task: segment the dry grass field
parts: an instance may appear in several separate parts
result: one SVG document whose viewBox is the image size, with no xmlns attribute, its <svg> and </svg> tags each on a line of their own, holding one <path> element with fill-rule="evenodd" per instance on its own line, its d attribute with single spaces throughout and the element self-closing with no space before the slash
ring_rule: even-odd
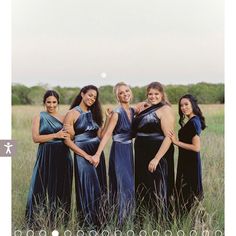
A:
<svg viewBox="0 0 236 236">
<path fill-rule="evenodd" d="M 207 128 L 202 132 L 201 139 L 201 154 L 203 169 L 203 183 L 205 198 L 194 214 L 195 218 L 186 219 L 182 222 L 174 222 L 168 227 L 173 233 L 173 235 L 200 235 L 204 230 L 209 233 L 208 235 L 224 235 L 224 105 L 212 104 L 214 105 L 200 105 L 206 118 Z M 27 196 L 31 177 L 36 156 L 37 144 L 32 143 L 31 132 L 31 122 L 34 115 L 45 109 L 43 106 L 12 106 L 12 133 L 13 139 L 17 140 L 17 154 L 13 157 L 12 164 L 12 222 L 13 232 L 16 230 L 25 230 L 24 216 Z M 75 197 L 73 191 L 72 212 L 71 219 L 67 228 L 76 233 L 75 204 Z M 156 228 L 152 223 L 153 219 L 148 219 L 145 228 L 147 235 L 158 235 L 150 233 Z M 126 229 L 131 229 L 137 232 L 141 230 L 137 225 L 127 222 Z M 111 231 L 116 227 L 111 222 L 106 226 L 106 230 Z M 60 112 L 65 113 L 69 106 L 60 106 Z M 106 146 L 105 154 L 108 160 L 110 144 Z M 175 164 L 177 161 L 178 151 L 176 147 L 175 152 Z M 172 105 L 176 113 L 176 118 L 178 118 L 177 109 L 176 105 Z M 58 228 L 60 232 L 65 232 L 62 226 Z M 183 230 L 184 234 L 177 234 L 178 230 Z M 176 120 L 176 133 L 179 127 Z M 190 234 L 190 230 L 197 230 L 192 233 Z M 49 232 L 51 229 L 44 229 Z M 139 236 L 138 232 L 134 234 Z M 197 216 L 201 213 L 201 217 Z M 168 233 L 164 235 L 172 235 Z"/>
</svg>

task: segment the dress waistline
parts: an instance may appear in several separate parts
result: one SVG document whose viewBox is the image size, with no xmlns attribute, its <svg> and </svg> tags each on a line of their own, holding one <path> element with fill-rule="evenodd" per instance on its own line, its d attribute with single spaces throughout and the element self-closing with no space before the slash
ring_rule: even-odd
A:
<svg viewBox="0 0 236 236">
<path fill-rule="evenodd" d="M 117 134 L 113 135 L 112 139 L 114 140 L 112 141 L 119 142 L 125 144 L 133 143 L 132 142 L 131 135 L 130 133 L 125 133 L 127 134 Z"/>
<path fill-rule="evenodd" d="M 98 135 L 97 137 L 96 133 L 88 131 L 87 132 L 80 134 L 76 135 L 74 141 L 77 142 L 83 142 L 94 141 L 99 140 Z"/>
<path fill-rule="evenodd" d="M 138 137 L 146 137 L 150 139 L 151 140 L 164 140 L 165 136 L 162 135 L 158 133 L 145 133 L 139 132 L 135 135 Z"/>
</svg>

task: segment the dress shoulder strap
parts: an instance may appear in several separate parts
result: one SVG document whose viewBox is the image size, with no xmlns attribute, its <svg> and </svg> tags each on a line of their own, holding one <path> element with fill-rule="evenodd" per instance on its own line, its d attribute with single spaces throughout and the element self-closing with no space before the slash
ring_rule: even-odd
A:
<svg viewBox="0 0 236 236">
<path fill-rule="evenodd" d="M 74 108 L 81 113 L 82 115 L 83 111 L 79 105 Z"/>
</svg>

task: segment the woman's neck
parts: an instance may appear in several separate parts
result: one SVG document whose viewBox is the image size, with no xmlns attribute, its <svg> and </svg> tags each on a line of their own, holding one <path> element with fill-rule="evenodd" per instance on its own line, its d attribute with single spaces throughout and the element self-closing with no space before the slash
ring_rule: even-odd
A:
<svg viewBox="0 0 236 236">
<path fill-rule="evenodd" d="M 52 112 L 46 111 L 47 113 L 53 116 L 57 115 L 59 113 L 55 111 L 56 112 Z"/>
<path fill-rule="evenodd" d="M 188 118 L 189 119 L 190 119 L 196 115 L 193 113 L 187 116 Z"/>
<path fill-rule="evenodd" d="M 130 106 L 129 107 L 129 103 L 120 103 L 121 107 L 122 107 L 126 110 L 128 110 Z"/>
<path fill-rule="evenodd" d="M 88 108 L 89 107 L 85 105 L 83 101 L 81 101 L 81 103 L 79 105 L 83 112 L 84 111 L 85 112 L 89 110 Z"/>
</svg>

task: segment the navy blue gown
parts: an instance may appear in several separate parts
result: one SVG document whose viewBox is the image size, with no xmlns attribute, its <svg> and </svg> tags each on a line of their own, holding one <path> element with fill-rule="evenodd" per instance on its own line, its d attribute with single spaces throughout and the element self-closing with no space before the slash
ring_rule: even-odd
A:
<svg viewBox="0 0 236 236">
<path fill-rule="evenodd" d="M 169 217 L 169 199 L 173 193 L 174 185 L 174 162 L 173 158 L 174 152 L 174 147 L 171 145 L 165 155 L 161 159 L 155 171 L 152 174 L 148 169 L 149 162 L 154 158 L 160 147 L 165 137 L 161 127 L 160 119 L 156 116 L 156 110 L 163 106 L 164 104 L 160 103 L 146 109 L 136 116 L 133 122 L 133 129 L 136 134 L 135 145 L 135 180 L 136 202 L 140 210 L 147 209 L 151 210 L 155 216 L 161 219 Z"/>
<path fill-rule="evenodd" d="M 117 207 L 118 207 L 118 224 L 122 224 L 125 218 L 130 216 L 134 207 L 135 196 L 134 181 L 133 153 L 131 124 L 134 116 L 134 110 L 130 107 L 131 117 L 131 122 L 129 119 L 125 111 L 121 106 L 113 111 L 118 114 L 118 120 L 116 125 L 113 131 L 113 142 L 111 147 L 109 163 L 109 177 L 110 195 L 111 203 Z"/>
<path fill-rule="evenodd" d="M 103 200 L 105 200 L 107 193 L 106 170 L 104 153 L 102 153 L 100 158 L 100 162 L 96 169 L 89 161 L 88 161 L 83 157 L 79 155 L 75 154 L 74 162 L 75 174 L 76 197 L 78 216 L 80 223 L 84 223 L 88 226 L 93 226 L 91 225 L 100 226 L 102 222 L 102 213 L 104 213 L 103 204 Z M 75 135 L 75 139 L 74 141 L 76 145 L 90 155 L 94 155 L 96 152 L 100 143 L 100 139 L 98 138 L 97 134 L 99 127 L 97 123 L 93 119 L 91 111 L 84 112 L 79 106 L 75 107 L 80 113 L 79 117 L 74 124 Z"/>
<path fill-rule="evenodd" d="M 196 152 L 184 149 L 179 147 L 179 153 L 177 169 L 176 186 L 177 196 L 176 198 L 178 213 L 183 214 L 189 212 L 191 208 L 194 204 L 196 199 L 200 201 L 203 197 L 202 176 L 200 152 Z M 193 116 L 179 131 L 178 136 L 180 141 L 185 143 L 192 144 L 192 138 L 196 135 L 200 136 L 201 130 L 201 124 L 199 116 Z"/>
<path fill-rule="evenodd" d="M 64 140 L 60 139 L 54 139 L 44 143 L 40 143 L 38 147 L 37 157 L 33 172 L 32 178 L 29 191 L 26 209 L 26 220 L 29 227 L 37 224 L 37 215 L 42 209 L 50 215 L 50 220 L 49 225 L 53 225 L 56 215 L 63 214 L 63 218 L 65 225 L 68 221 L 70 212 L 73 169 L 71 156 L 69 148 L 64 144 Z M 55 133 L 59 131 L 63 128 L 63 124 L 57 119 L 46 112 L 40 112 L 40 126 L 39 131 L 40 135 L 45 135 Z"/>
</svg>

